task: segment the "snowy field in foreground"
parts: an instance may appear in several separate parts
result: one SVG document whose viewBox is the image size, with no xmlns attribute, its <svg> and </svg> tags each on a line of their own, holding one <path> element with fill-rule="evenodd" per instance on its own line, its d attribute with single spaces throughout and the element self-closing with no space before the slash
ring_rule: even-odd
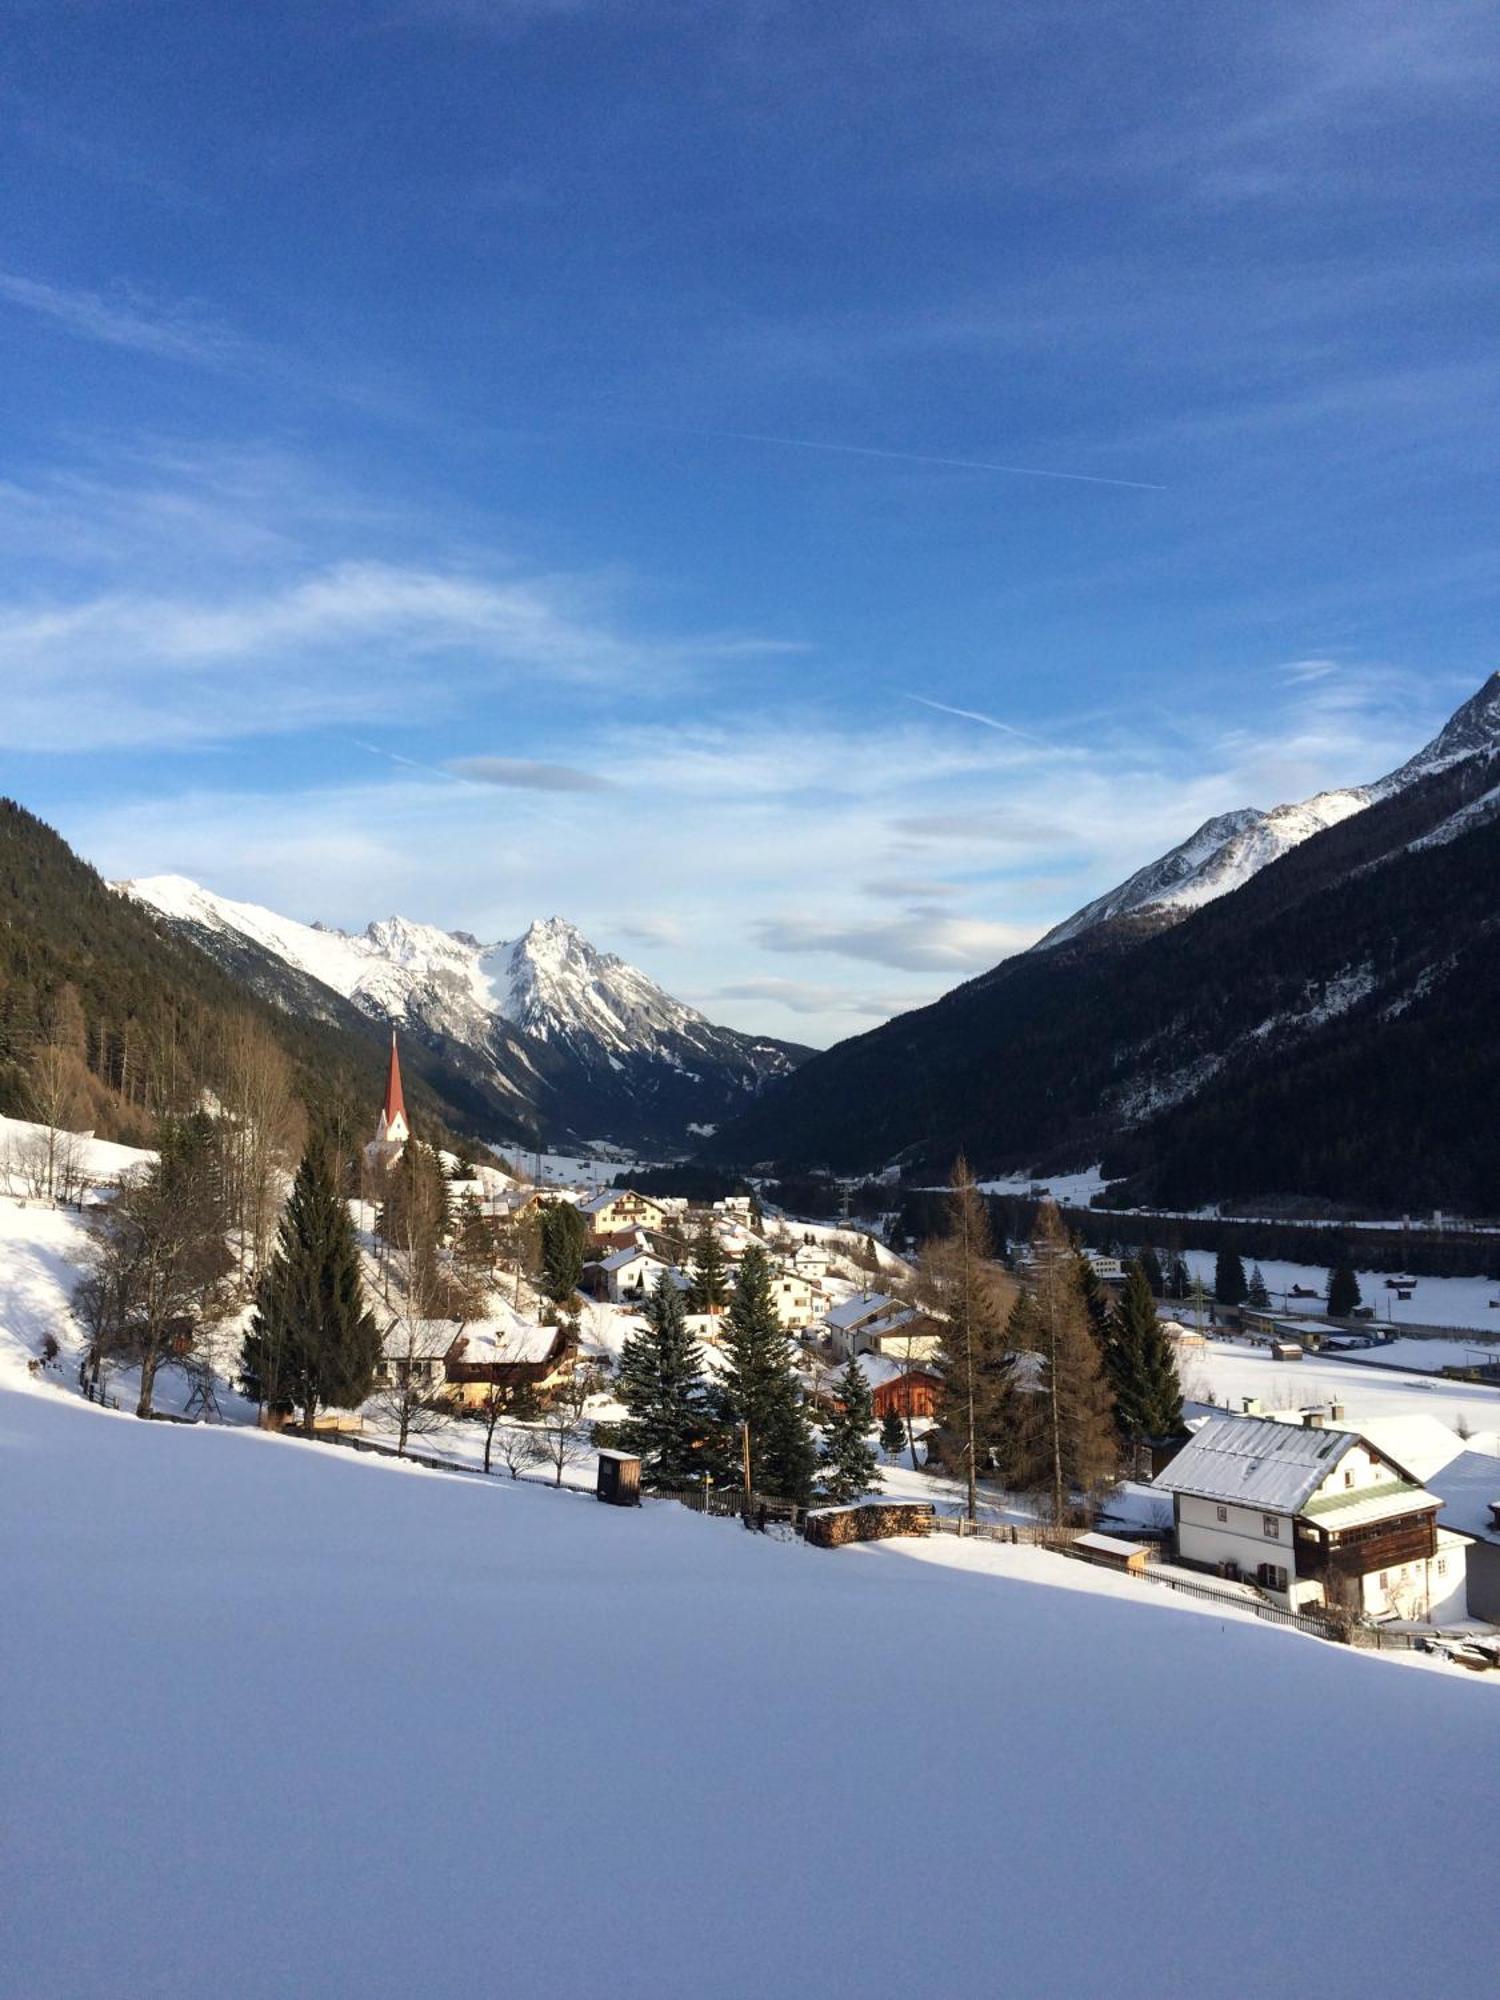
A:
<svg viewBox="0 0 1500 2000">
<path fill-rule="evenodd" d="M 1500 1825 L 1494 1773 L 1500 1691 L 1448 1668 L 1364 1657 L 1025 1550 L 913 1544 L 827 1553 L 756 1537 L 663 1503 L 624 1513 L 581 1497 L 425 1474 L 254 1432 L 138 1424 L 49 1394 L 0 1390 L 0 1662 L 7 1707 L 0 1762 L 8 1828 L 0 1989 L 28 2000 L 515 1993 L 746 1997 L 910 1991 L 1073 1996 L 1357 1996 L 1487 1990 L 1500 1950 L 1491 1861 Z"/>
</svg>

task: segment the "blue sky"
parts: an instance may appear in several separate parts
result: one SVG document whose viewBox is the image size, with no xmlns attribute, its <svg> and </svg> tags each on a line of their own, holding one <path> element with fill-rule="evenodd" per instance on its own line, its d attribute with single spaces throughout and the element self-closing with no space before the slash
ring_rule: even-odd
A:
<svg viewBox="0 0 1500 2000">
<path fill-rule="evenodd" d="M 988 966 L 1217 811 L 1371 777 L 1400 760 L 1495 666 L 1500 17 L 1484 6 L 1044 4 L 679 5 L 657 0 L 397 0 L 105 5 L 9 0 L 0 93 L 0 780 L 111 874 L 183 871 L 226 893 L 351 926 L 393 910 L 496 938 L 557 910 L 719 1019 L 825 1043 Z"/>
</svg>

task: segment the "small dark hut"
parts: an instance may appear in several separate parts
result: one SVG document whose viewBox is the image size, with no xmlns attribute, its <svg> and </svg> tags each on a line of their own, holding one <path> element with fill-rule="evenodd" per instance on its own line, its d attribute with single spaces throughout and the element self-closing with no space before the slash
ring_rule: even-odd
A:
<svg viewBox="0 0 1500 2000">
<path fill-rule="evenodd" d="M 640 1504 L 640 1484 L 641 1462 L 638 1456 L 620 1450 L 601 1449 L 598 1454 L 596 1496 L 600 1501 L 617 1506 L 636 1506 Z"/>
</svg>

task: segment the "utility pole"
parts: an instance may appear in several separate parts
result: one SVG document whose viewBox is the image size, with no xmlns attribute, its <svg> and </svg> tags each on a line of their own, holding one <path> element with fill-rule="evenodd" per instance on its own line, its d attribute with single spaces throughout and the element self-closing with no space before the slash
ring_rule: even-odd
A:
<svg viewBox="0 0 1500 2000">
<path fill-rule="evenodd" d="M 752 1468 L 750 1432 L 748 1418 L 740 1421 L 743 1488 L 743 1517 L 745 1526 L 750 1527 L 752 1516 Z"/>
</svg>

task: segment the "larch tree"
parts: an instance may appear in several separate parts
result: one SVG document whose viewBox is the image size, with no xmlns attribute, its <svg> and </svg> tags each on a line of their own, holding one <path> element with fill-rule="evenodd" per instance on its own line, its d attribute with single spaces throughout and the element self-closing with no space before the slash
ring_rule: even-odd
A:
<svg viewBox="0 0 1500 2000">
<path fill-rule="evenodd" d="M 806 1501 L 818 1459 L 791 1356 L 791 1348 L 776 1309 L 768 1258 L 758 1246 L 750 1246 L 742 1260 L 726 1316 L 722 1344 L 726 1365 L 719 1396 L 726 1421 L 744 1426 L 748 1437 L 752 1489 L 777 1498 Z"/>
<path fill-rule="evenodd" d="M 1103 1355 L 1083 1294 L 1079 1258 L 1070 1244 L 1056 1206 L 1049 1200 L 1040 1205 L 1032 1241 L 1030 1280 L 1012 1320 L 1011 1343 L 1033 1350 L 1041 1358 L 1037 1392 L 1030 1398 L 1024 1425 L 1023 1484 L 1047 1496 L 1054 1523 L 1066 1520 L 1072 1494 L 1094 1495 L 1113 1481 L 1117 1460 L 1112 1394 L 1104 1372 Z"/>
<path fill-rule="evenodd" d="M 698 1478 L 705 1468 L 704 1441 L 710 1427 L 701 1350 L 687 1327 L 682 1294 L 669 1272 L 663 1270 L 642 1308 L 643 1329 L 630 1335 L 622 1350 L 615 1393 L 629 1415 L 621 1430 L 621 1445 L 640 1456 L 643 1482 L 657 1488 L 683 1488 Z"/>
<path fill-rule="evenodd" d="M 217 1088 L 223 1112 L 219 1123 L 224 1160 L 226 1197 L 236 1249 L 238 1281 L 243 1293 L 265 1263 L 275 1226 L 281 1190 L 304 1141 L 306 1119 L 294 1088 L 291 1064 L 268 1030 L 250 1015 L 236 1015 L 226 1025 Z"/>
<path fill-rule="evenodd" d="M 978 1479 L 982 1470 L 996 1468 L 1005 1454 L 1016 1414 L 1013 1354 L 1006 1339 L 1005 1281 L 994 1261 L 988 1213 L 961 1155 L 951 1173 L 944 1235 L 925 1246 L 922 1257 L 920 1297 L 942 1326 L 941 1391 L 937 1412 L 936 1451 L 945 1468 L 965 1480 L 967 1518 L 976 1519 Z"/>
<path fill-rule="evenodd" d="M 857 1359 L 852 1357 L 831 1387 L 836 1406 L 825 1422 L 822 1460 L 818 1469 L 818 1482 L 821 1493 L 836 1506 L 850 1503 L 879 1488 L 878 1455 L 868 1439 L 873 1423 L 873 1397 L 869 1382 Z"/>
<path fill-rule="evenodd" d="M 1122 1298 L 1113 1312 L 1105 1351 L 1106 1371 L 1114 1393 L 1116 1426 L 1122 1440 L 1129 1445 L 1181 1436 L 1183 1420 L 1182 1392 L 1174 1351 L 1160 1321 L 1147 1275 L 1139 1258 L 1129 1265 Z"/>
<path fill-rule="evenodd" d="M 306 1431 L 312 1433 L 319 1408 L 354 1408 L 369 1396 L 381 1361 L 381 1335 L 365 1298 L 354 1228 L 323 1145 L 315 1139 L 303 1153 L 278 1229 L 275 1247 L 257 1285 L 256 1302 L 242 1350 L 241 1371 L 245 1391 L 266 1410 L 285 1414 L 300 1406 Z"/>
<path fill-rule="evenodd" d="M 48 1009 L 45 1027 L 33 1045 L 27 1065 L 27 1107 L 42 1129 L 36 1150 L 39 1166 L 37 1193 L 52 1202 L 72 1192 L 70 1184 L 77 1150 L 68 1129 L 83 1116 L 87 1105 L 86 1025 L 77 990 L 68 983 L 59 989 Z"/>
</svg>

